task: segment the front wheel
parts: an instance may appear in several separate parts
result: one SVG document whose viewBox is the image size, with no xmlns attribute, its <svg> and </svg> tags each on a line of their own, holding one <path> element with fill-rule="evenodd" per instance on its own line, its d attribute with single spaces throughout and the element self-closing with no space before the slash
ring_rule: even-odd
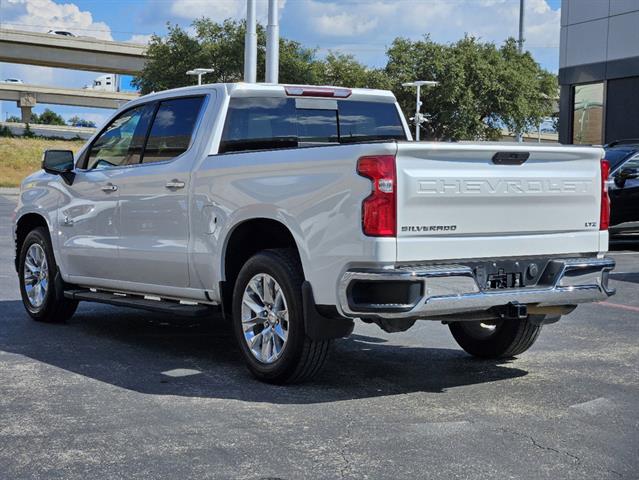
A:
<svg viewBox="0 0 639 480">
<path fill-rule="evenodd" d="M 241 270 L 235 284 L 233 298 L 233 317 L 234 331 L 243 356 L 251 373 L 260 380 L 279 384 L 299 382 L 310 378 L 318 372 L 326 361 L 331 340 L 316 341 L 309 338 L 305 333 L 303 305 L 301 287 L 304 280 L 301 266 L 294 252 L 284 249 L 274 249 L 260 252 L 249 259 Z"/>
<path fill-rule="evenodd" d="M 55 323 L 63 322 L 70 318 L 76 310 L 78 302 L 64 298 L 61 280 L 56 282 L 57 268 L 48 231 L 43 227 L 38 227 L 28 233 L 22 245 L 19 260 L 19 271 L 20 289 L 23 303 L 29 315 L 36 321 Z"/>
<path fill-rule="evenodd" d="M 498 358 L 508 358 L 521 354 L 530 348 L 537 339 L 542 327 L 538 322 L 532 322 L 529 318 L 524 319 L 500 320 L 482 322 L 472 321 L 462 321 L 450 323 L 449 328 L 457 343 L 468 353 L 476 357 L 493 359 Z"/>
</svg>

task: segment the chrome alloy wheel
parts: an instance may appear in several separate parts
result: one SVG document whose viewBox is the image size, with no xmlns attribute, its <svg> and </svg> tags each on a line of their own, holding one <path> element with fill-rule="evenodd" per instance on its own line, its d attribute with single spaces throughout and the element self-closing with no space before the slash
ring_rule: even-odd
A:
<svg viewBox="0 0 639 480">
<path fill-rule="evenodd" d="M 287 341 L 289 328 L 289 317 L 286 300 L 282 289 L 276 280 L 268 274 L 261 273 L 252 277 L 245 289 L 242 300 L 242 309 L 241 314 L 243 335 L 250 351 L 259 362 L 266 364 L 271 364 L 279 358 L 284 350 Z"/>
<path fill-rule="evenodd" d="M 24 286 L 30 305 L 35 308 L 39 308 L 43 305 L 48 289 L 49 284 L 48 271 L 48 265 L 45 252 L 41 245 L 34 243 L 29 247 L 24 261 L 23 278 Z"/>
</svg>

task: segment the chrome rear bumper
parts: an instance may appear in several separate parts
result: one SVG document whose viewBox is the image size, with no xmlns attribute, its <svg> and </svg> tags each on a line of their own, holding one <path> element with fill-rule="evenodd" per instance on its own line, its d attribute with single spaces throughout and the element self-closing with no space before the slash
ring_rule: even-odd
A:
<svg viewBox="0 0 639 480">
<path fill-rule="evenodd" d="M 616 292 L 608 287 L 608 273 L 615 268 L 615 260 L 608 258 L 568 258 L 550 260 L 536 286 L 494 290 L 484 290 L 479 286 L 472 268 L 462 265 L 443 265 L 399 267 L 391 269 L 354 269 L 346 272 L 340 281 L 339 296 L 341 310 L 347 317 L 419 318 L 485 310 L 514 303 L 540 306 L 577 305 L 575 304 L 604 300 Z M 349 294 L 349 287 L 354 281 L 379 282 L 400 281 L 421 282 L 421 293 L 418 299 L 409 304 L 368 304 L 365 309 L 355 306 Z"/>
</svg>

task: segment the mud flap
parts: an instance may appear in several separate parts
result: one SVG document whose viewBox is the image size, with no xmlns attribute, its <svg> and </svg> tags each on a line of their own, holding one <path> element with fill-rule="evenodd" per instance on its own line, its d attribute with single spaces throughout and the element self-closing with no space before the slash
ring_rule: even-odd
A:
<svg viewBox="0 0 639 480">
<path fill-rule="evenodd" d="M 354 323 L 352 319 L 342 318 L 343 317 L 334 318 L 323 316 L 317 310 L 311 286 L 309 282 L 305 281 L 302 286 L 302 296 L 303 303 L 305 328 L 307 336 L 313 340 L 326 340 L 340 338 L 349 336 L 352 332 L 354 327 Z"/>
</svg>

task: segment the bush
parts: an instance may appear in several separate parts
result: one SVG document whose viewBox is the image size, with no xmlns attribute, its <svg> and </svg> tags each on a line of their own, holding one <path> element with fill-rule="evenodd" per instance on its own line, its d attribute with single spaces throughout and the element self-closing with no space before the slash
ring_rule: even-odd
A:
<svg viewBox="0 0 639 480">
<path fill-rule="evenodd" d="M 6 126 L 2 126 L 1 128 L 0 126 L 0 137 L 4 137 L 13 138 L 14 136 L 11 130 Z"/>
<path fill-rule="evenodd" d="M 36 136 L 35 134 L 30 127 L 30 125 L 28 122 L 26 125 L 22 136 L 26 138 L 35 138 Z"/>
</svg>

